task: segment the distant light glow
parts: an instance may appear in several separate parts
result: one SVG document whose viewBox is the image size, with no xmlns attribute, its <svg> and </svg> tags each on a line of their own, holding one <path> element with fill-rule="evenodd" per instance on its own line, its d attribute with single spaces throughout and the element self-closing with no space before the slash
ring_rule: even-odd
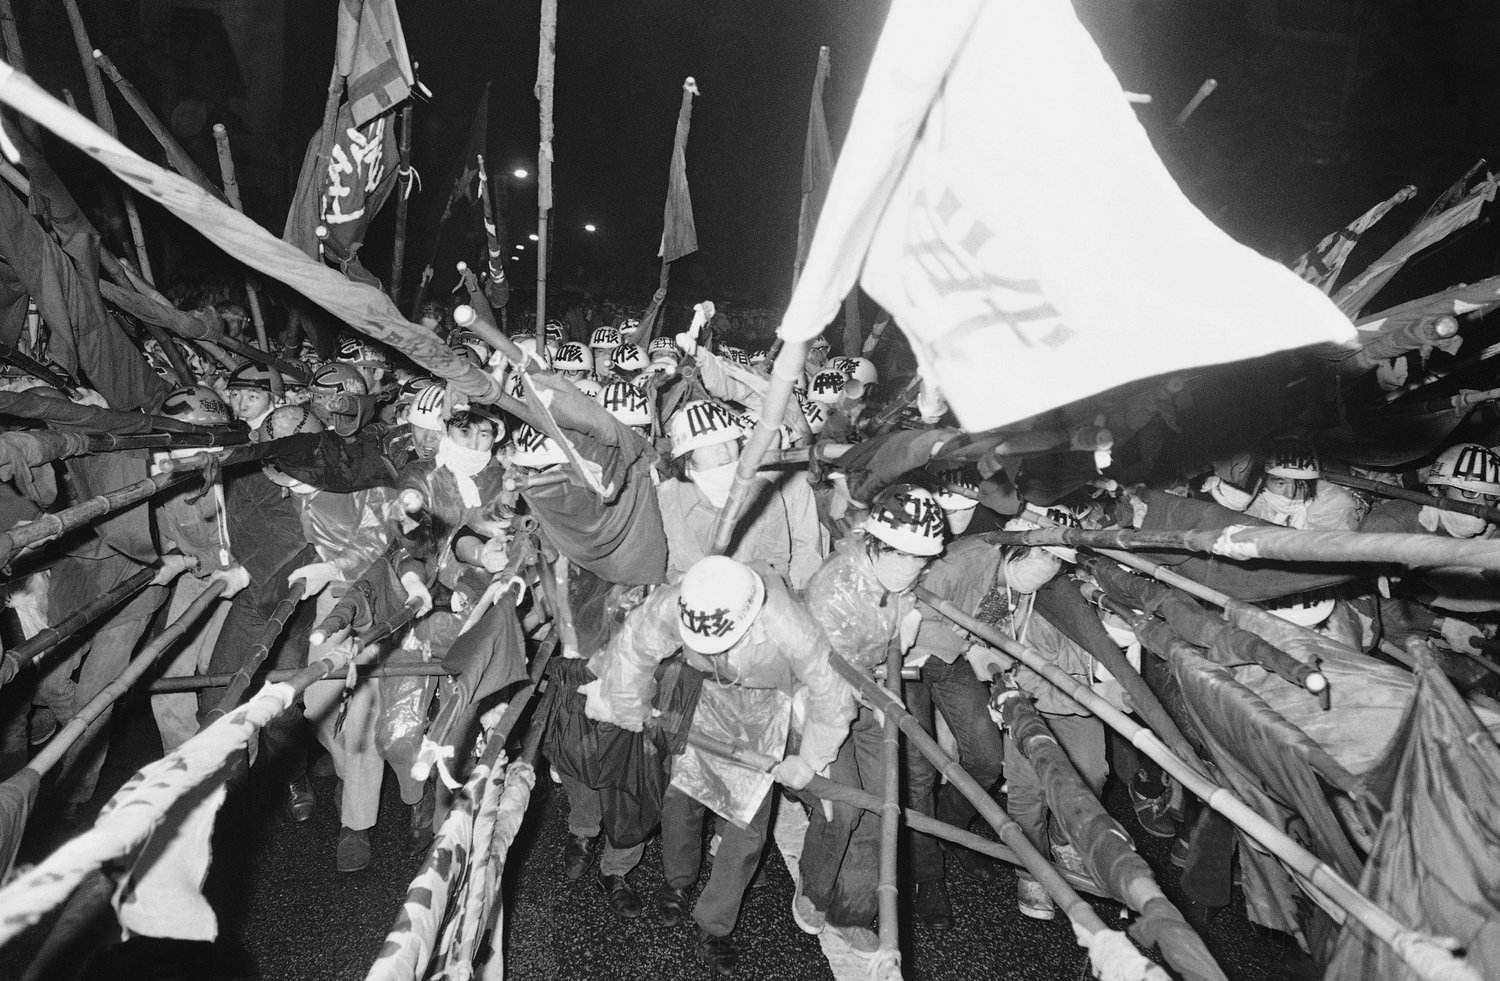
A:
<svg viewBox="0 0 1500 981">
<path fill-rule="evenodd" d="M 518 243 L 514 248 L 518 251 L 525 251 L 526 246 Z"/>
<path fill-rule="evenodd" d="M 539 241 L 538 235 L 534 233 L 528 235 L 529 241 L 535 242 Z"/>
<path fill-rule="evenodd" d="M 593 233 L 597 231 L 597 227 L 591 223 L 584 225 L 584 230 L 589 233 Z"/>
<path fill-rule="evenodd" d="M 513 176 L 518 179 L 526 179 L 529 175 L 529 171 L 523 168 L 516 168 L 513 172 Z"/>
</svg>

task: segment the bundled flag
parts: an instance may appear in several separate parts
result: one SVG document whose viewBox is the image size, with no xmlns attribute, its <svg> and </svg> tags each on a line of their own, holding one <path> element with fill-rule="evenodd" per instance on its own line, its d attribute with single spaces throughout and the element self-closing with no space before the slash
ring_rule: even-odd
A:
<svg viewBox="0 0 1500 981">
<path fill-rule="evenodd" d="M 400 156 L 392 108 L 409 96 L 414 79 L 394 0 L 344 0 L 340 8 L 337 59 L 339 73 L 347 78 L 346 99 L 337 114 L 326 160 L 322 158 L 326 135 L 321 127 L 309 140 L 283 237 L 309 256 L 331 262 L 356 281 L 379 287 L 379 280 L 359 263 L 357 256 L 370 223 L 386 201 L 396 183 Z"/>
<path fill-rule="evenodd" d="M 856 278 L 906 332 L 926 380 L 940 388 L 967 430 L 1008 424 L 1138 378 L 1318 343 L 1349 340 L 1353 328 L 1327 298 L 1286 269 L 1233 242 L 1183 197 L 1149 143 L 1119 83 L 1067 3 L 989 4 L 976 0 L 939 5 L 897 0 L 891 9 L 833 179 L 812 247 L 779 334 L 787 341 L 807 341 L 828 325 Z M 996 388 L 995 371 L 1002 368 L 1018 384 Z"/>
<path fill-rule="evenodd" d="M 487 82 L 476 108 L 464 150 L 454 165 L 454 175 L 449 193 L 440 216 L 429 259 L 424 268 L 412 310 L 420 310 L 426 296 L 427 288 L 437 267 L 445 229 L 458 208 L 470 209 L 488 199 L 488 179 L 484 163 L 488 143 L 489 87 Z M 489 239 L 487 226 L 487 246 L 492 248 L 498 244 L 499 231 L 497 227 L 494 239 Z M 484 223 L 488 225 L 488 214 Z"/>
<path fill-rule="evenodd" d="M 1292 270 L 1306 281 L 1320 288 L 1325 294 L 1330 293 L 1345 263 L 1364 233 L 1394 208 L 1414 196 L 1417 190 L 1414 185 L 1407 185 L 1390 198 L 1380 202 L 1349 224 L 1322 239 L 1315 248 L 1301 256 L 1293 265 Z"/>
<path fill-rule="evenodd" d="M 805 143 L 796 257 L 794 261 L 794 284 L 805 264 L 819 215 L 826 197 L 834 163 L 823 98 L 823 89 L 830 72 L 829 49 L 825 46 L 820 48 L 814 81 Z"/>
<path fill-rule="evenodd" d="M 654 335 L 661 318 L 661 311 L 666 295 L 671 263 L 696 251 L 698 247 L 695 226 L 686 174 L 685 150 L 690 128 L 693 97 L 699 94 L 695 80 L 689 76 L 684 82 L 669 173 L 668 191 L 664 211 L 664 228 L 659 252 L 662 262 L 659 285 L 640 321 L 632 340 L 635 344 L 646 345 Z"/>
</svg>

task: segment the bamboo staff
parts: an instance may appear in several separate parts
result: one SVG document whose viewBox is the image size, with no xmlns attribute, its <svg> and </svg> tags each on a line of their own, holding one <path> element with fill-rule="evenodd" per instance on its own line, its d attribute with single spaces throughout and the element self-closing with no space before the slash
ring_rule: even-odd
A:
<svg viewBox="0 0 1500 981">
<path fill-rule="evenodd" d="M 0 0 L 0 38 L 4 41 L 5 60 L 22 72 L 26 71 L 26 60 L 20 41 L 15 14 L 11 0 Z M 41 143 L 40 129 L 35 121 L 23 114 L 19 118 L 24 137 L 31 147 L 40 147 Z"/>
<path fill-rule="evenodd" d="M 222 123 L 216 123 L 213 128 L 225 199 L 238 213 L 244 211 L 227 129 Z M 256 332 L 257 342 L 263 351 L 270 353 L 271 349 L 260 299 L 260 290 L 248 271 L 245 276 L 246 295 L 252 322 Z M 280 374 L 273 366 L 271 381 L 274 397 L 278 399 L 284 397 L 283 384 Z"/>
<path fill-rule="evenodd" d="M 118 436 L 106 433 L 88 434 L 88 453 L 98 453 L 140 449 L 196 448 L 213 448 L 240 445 L 250 442 L 250 434 L 246 431 L 229 431 L 214 433 L 155 433 Z"/>
<path fill-rule="evenodd" d="M 1166 973 L 1148 961 L 1126 942 L 1123 949 L 1119 944 L 1120 935 L 1114 933 L 1030 841 L 1020 827 L 961 766 L 939 748 L 936 742 L 907 711 L 901 701 L 868 676 L 836 654 L 830 654 L 830 663 L 834 670 L 854 687 L 872 708 L 896 719 L 902 733 L 976 809 L 1023 862 L 1026 869 L 1042 886 L 1069 918 L 1080 943 L 1089 948 L 1097 970 L 1097 956 L 1123 954 L 1126 947 L 1140 959 L 1139 973 L 1131 976 L 1167 981 Z"/>
<path fill-rule="evenodd" d="M 1440 497 L 1427 493 L 1349 474 L 1325 473 L 1322 478 L 1330 482 L 1392 499 L 1406 501 L 1453 512 L 1482 518 L 1493 524 L 1500 524 L 1500 509 L 1461 500 Z"/>
<path fill-rule="evenodd" d="M 291 585 L 289 592 L 276 606 L 238 668 L 226 679 L 226 688 L 215 707 L 207 713 L 200 728 L 212 723 L 237 707 L 251 682 L 252 676 L 265 660 L 283 629 L 287 620 L 305 595 L 306 582 L 299 580 Z"/>
<path fill-rule="evenodd" d="M 1401 387 L 1385 393 L 1382 397 L 1382 402 L 1389 404 L 1458 373 L 1464 371 L 1500 354 L 1500 344 L 1492 344 L 1472 356 L 1453 363 L 1443 370 L 1429 370 L 1421 379 L 1411 383 L 1409 387 Z"/>
<path fill-rule="evenodd" d="M 554 83 L 558 0 L 542 0 L 541 7 L 538 70 L 534 92 L 539 102 L 537 286 L 535 335 L 539 338 L 545 338 L 547 266 L 549 251 L 550 212 L 553 206 L 552 180 L 554 112 Z"/>
<path fill-rule="evenodd" d="M 1030 700 L 1017 688 L 1000 694 L 998 708 L 1016 745 L 1031 765 L 1044 789 L 1050 811 L 1101 883 L 1109 889 L 1113 897 L 1152 921 L 1163 957 L 1182 977 L 1202 981 L 1227 981 L 1203 943 L 1161 889 L 1151 869 L 1135 851 L 1082 778 Z"/>
<path fill-rule="evenodd" d="M 883 796 L 881 815 L 881 835 L 877 892 L 879 915 L 878 929 L 879 945 L 870 968 L 872 979 L 901 979 L 896 871 L 900 825 L 900 753 L 898 720 L 894 713 L 886 712 L 882 720 L 882 750 Z M 901 702 L 902 648 L 896 644 L 889 644 L 886 662 L 886 689 L 893 701 Z"/>
<path fill-rule="evenodd" d="M 73 33 L 83 71 L 99 126 L 112 137 L 117 137 L 117 128 L 98 67 L 94 58 L 94 49 L 81 16 L 76 0 L 63 0 Z M 133 192 L 128 186 L 121 189 L 127 218 L 136 252 L 136 262 L 148 280 L 153 278 L 143 230 Z"/>
<path fill-rule="evenodd" d="M 399 307 L 402 295 L 409 207 L 409 200 L 415 173 L 411 166 L 411 153 L 414 99 L 408 99 L 401 109 L 400 120 L 398 179 L 394 238 L 392 257 L 392 268 L 388 290 L 392 303 Z"/>
<path fill-rule="evenodd" d="M 1208 805 L 1273 854 L 1313 887 L 1309 895 L 1339 920 L 1346 914 L 1359 922 L 1369 933 L 1392 948 L 1419 976 L 1429 981 L 1479 981 L 1478 972 L 1437 938 L 1405 927 L 1359 892 L 1333 869 L 1226 789 L 1205 777 L 1169 750 L 1159 738 L 1056 665 L 1022 643 L 919 587 L 917 598 L 959 626 L 985 640 L 992 647 L 1043 676 L 1053 686 L 1101 719 Z"/>
<path fill-rule="evenodd" d="M 1410 567 L 1465 566 L 1500 571 L 1500 542 L 1480 539 L 1460 539 L 1424 534 L 1300 530 L 1273 526 L 1233 525 L 1219 529 L 1146 531 L 1114 528 L 1097 530 L 1055 527 L 1031 530 L 992 532 L 984 537 L 996 545 L 1059 546 L 1085 547 L 1097 550 L 1182 550 L 1225 557 L 1235 561 L 1262 561 L 1399 564 Z"/>
<path fill-rule="evenodd" d="M 51 540 L 107 514 L 148 499 L 163 489 L 186 479 L 187 474 L 169 474 L 163 473 L 100 495 L 74 506 L 20 525 L 0 534 L 0 567 L 7 565 L 22 549 Z"/>
<path fill-rule="evenodd" d="M 224 672 L 210 675 L 186 675 L 163 677 L 149 684 L 145 690 L 153 694 L 194 692 L 208 689 L 225 687 L 236 677 L 237 673 Z M 438 662 L 416 664 L 388 665 L 365 664 L 356 666 L 356 673 L 361 678 L 428 677 L 450 677 L 454 675 Z M 263 683 L 274 683 L 288 680 L 294 677 L 300 669 L 275 669 L 268 671 L 260 671 L 253 674 L 253 680 Z"/>
<path fill-rule="evenodd" d="M 170 165 L 183 176 L 224 200 L 228 200 L 158 118 L 132 83 L 125 79 L 111 59 L 96 47 L 92 52 L 92 57 L 103 74 L 108 77 L 127 104 L 137 115 L 162 148 Z"/>
<path fill-rule="evenodd" d="M 82 628 L 116 606 L 143 590 L 153 582 L 158 570 L 154 568 L 147 568 L 138 572 L 105 593 L 87 602 L 56 623 L 49 626 L 0 656 L 0 687 L 12 680 L 24 665 L 49 652 L 68 640 Z"/>
<path fill-rule="evenodd" d="M 27 766 L 41 774 L 47 773 L 100 715 L 113 704 L 149 670 L 164 651 L 175 645 L 221 595 L 227 586 L 223 579 L 212 582 L 171 625 L 166 628 L 133 658 L 123 672 L 86 704 L 31 761 Z"/>
</svg>

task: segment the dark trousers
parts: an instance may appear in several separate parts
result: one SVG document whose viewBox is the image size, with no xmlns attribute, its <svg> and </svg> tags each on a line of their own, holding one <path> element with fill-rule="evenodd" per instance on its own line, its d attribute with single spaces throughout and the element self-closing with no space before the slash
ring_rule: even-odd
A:
<svg viewBox="0 0 1500 981">
<path fill-rule="evenodd" d="M 957 740 L 960 766 L 988 793 L 1004 771 L 1004 739 L 988 713 L 988 687 L 978 679 L 963 658 L 950 665 L 933 658 L 923 666 L 921 681 L 905 685 L 907 708 L 929 734 L 936 736 L 934 709 L 941 712 Z M 937 768 L 909 742 L 905 748 L 908 804 L 920 813 L 966 830 L 978 811 L 952 784 L 936 792 Z M 938 841 L 926 834 L 909 833 L 909 852 L 914 881 L 925 882 L 940 880 L 944 875 L 943 855 Z"/>
<path fill-rule="evenodd" d="M 241 667 L 253 646 L 259 642 L 280 597 L 270 596 L 251 599 L 253 590 L 245 590 L 234 597 L 207 669 L 208 674 L 232 673 Z M 305 773 L 306 736 L 300 704 L 295 703 L 261 730 L 262 757 L 257 761 L 261 771 L 278 780 L 294 780 Z M 299 604 L 288 619 L 261 669 L 297 669 L 306 666 L 308 651 L 308 636 L 316 622 L 316 604 L 311 600 Z M 198 713 L 200 724 L 217 705 L 225 692 L 224 687 L 200 690 Z"/>
<path fill-rule="evenodd" d="M 708 882 L 693 906 L 693 918 L 705 932 L 714 936 L 727 936 L 735 927 L 743 897 L 751 882 L 765 846 L 775 791 L 773 787 L 765 795 L 760 807 L 748 825 L 742 828 L 727 820 L 720 822 L 722 837 L 714 858 Z M 702 828 L 707 809 L 704 804 L 674 787 L 669 787 L 664 799 L 661 819 L 663 866 L 667 886 L 687 890 L 697 881 L 702 861 Z"/>
<path fill-rule="evenodd" d="M 833 803 L 831 820 L 825 818 L 822 805 L 814 802 L 799 864 L 802 891 L 834 926 L 868 926 L 876 916 L 880 834 L 880 817 L 850 805 Z M 883 793 L 882 730 L 871 709 L 861 706 L 852 726 L 850 737 L 846 739 L 828 773 L 833 780 L 855 786 L 881 797 Z"/>
</svg>

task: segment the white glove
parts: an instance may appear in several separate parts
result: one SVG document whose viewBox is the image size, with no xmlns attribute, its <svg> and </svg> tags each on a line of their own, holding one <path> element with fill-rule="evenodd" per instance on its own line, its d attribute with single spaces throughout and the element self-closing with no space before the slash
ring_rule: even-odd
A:
<svg viewBox="0 0 1500 981">
<path fill-rule="evenodd" d="M 486 542 L 482 547 L 480 553 L 480 564 L 487 572 L 498 573 L 505 569 L 509 558 L 505 540 L 499 538 L 495 538 Z"/>
<path fill-rule="evenodd" d="M 76 396 L 73 400 L 76 404 L 107 409 L 109 405 L 102 395 L 96 390 L 85 388 L 78 388 Z"/>
<path fill-rule="evenodd" d="M 801 790 L 806 788 L 815 774 L 813 769 L 802 755 L 795 754 L 785 758 L 774 766 L 770 772 L 771 776 L 778 782 L 794 790 Z"/>
<path fill-rule="evenodd" d="M 915 609 L 908 612 L 903 618 L 899 626 L 899 637 L 902 653 L 910 651 L 915 642 L 921 623 L 921 612 Z"/>
<path fill-rule="evenodd" d="M 1008 666 L 1010 660 L 997 651 L 985 645 L 975 644 L 966 651 L 965 656 L 976 676 L 981 682 L 990 683 L 995 676 Z"/>
<path fill-rule="evenodd" d="M 620 728 L 634 732 L 643 732 L 645 719 L 632 719 L 619 716 L 613 711 L 602 693 L 602 682 L 596 679 L 579 687 L 578 691 L 585 696 L 585 713 L 588 718 L 615 725 Z"/>
<path fill-rule="evenodd" d="M 1483 636 L 1482 631 L 1474 625 L 1460 619 L 1452 617 L 1444 617 L 1441 626 L 1441 635 L 1452 651 L 1474 651 L 1469 641 Z"/>
<path fill-rule="evenodd" d="M 152 585 L 164 585 L 170 583 L 185 570 L 196 566 L 196 559 L 182 554 L 171 554 L 164 557 L 160 566 L 152 581 Z"/>
<path fill-rule="evenodd" d="M 409 606 L 411 600 L 415 599 L 419 601 L 416 614 L 418 618 L 424 616 L 433 609 L 433 600 L 430 592 L 416 572 L 409 571 L 400 575 L 400 582 L 407 594 Z"/>
<path fill-rule="evenodd" d="M 222 581 L 227 585 L 221 596 L 226 599 L 231 598 L 249 585 L 250 581 L 250 575 L 247 569 L 241 565 L 237 564 L 224 569 L 217 570 L 208 577 L 210 581 Z"/>
<path fill-rule="evenodd" d="M 678 347 L 689 355 L 695 355 L 697 350 L 696 332 L 690 334 L 685 332 L 675 335 L 675 340 Z"/>
<path fill-rule="evenodd" d="M 317 562 L 306 565 L 295 570 L 288 577 L 288 585 L 293 585 L 299 580 L 304 581 L 304 596 L 309 598 L 317 595 L 333 581 L 340 578 L 339 568 L 333 562 Z"/>
</svg>

